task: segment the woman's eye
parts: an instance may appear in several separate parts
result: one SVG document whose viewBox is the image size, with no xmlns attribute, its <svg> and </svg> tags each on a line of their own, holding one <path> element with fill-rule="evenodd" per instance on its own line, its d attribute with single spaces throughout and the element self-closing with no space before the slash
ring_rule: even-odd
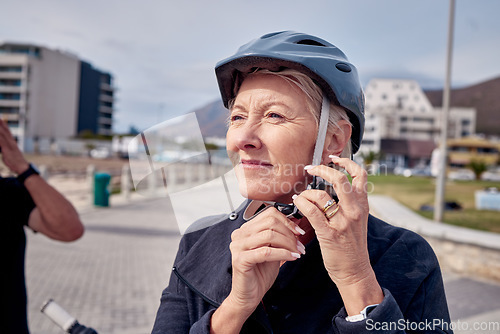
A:
<svg viewBox="0 0 500 334">
<path fill-rule="evenodd" d="M 271 113 L 268 114 L 268 117 L 271 118 L 283 118 L 282 116 L 276 113 L 271 112 Z"/>
<path fill-rule="evenodd" d="M 230 121 L 233 122 L 243 119 L 244 118 L 238 115 L 233 115 L 232 117 L 231 115 Z"/>
</svg>

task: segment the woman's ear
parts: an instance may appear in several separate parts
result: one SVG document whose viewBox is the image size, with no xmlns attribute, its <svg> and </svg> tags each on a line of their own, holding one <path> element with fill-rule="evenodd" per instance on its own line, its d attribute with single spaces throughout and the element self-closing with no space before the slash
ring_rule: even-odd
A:
<svg viewBox="0 0 500 334">
<path fill-rule="evenodd" d="M 329 163 L 332 160 L 327 156 L 332 155 L 340 156 L 344 149 L 346 148 L 351 136 L 352 128 L 349 122 L 345 120 L 341 120 L 337 122 L 337 127 L 334 128 L 333 131 L 328 131 L 325 140 L 325 145 L 323 151 L 322 159 L 322 163 L 325 164 Z"/>
</svg>

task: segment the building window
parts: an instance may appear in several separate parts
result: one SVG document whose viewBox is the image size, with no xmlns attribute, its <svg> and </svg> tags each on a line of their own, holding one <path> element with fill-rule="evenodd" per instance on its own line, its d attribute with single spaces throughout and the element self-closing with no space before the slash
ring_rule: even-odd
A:
<svg viewBox="0 0 500 334">
<path fill-rule="evenodd" d="M 0 79 L 0 86 L 21 86 L 21 80 L 9 79 Z"/>
<path fill-rule="evenodd" d="M 469 119 L 462 119 L 461 121 L 461 125 L 465 127 L 466 126 L 470 125 L 470 123 L 471 123 Z"/>
<path fill-rule="evenodd" d="M 110 113 L 99 113 L 99 117 L 110 119 L 112 119 L 112 114 Z"/>
<path fill-rule="evenodd" d="M 20 100 L 20 94 L 18 93 L 0 93 L 0 100 Z"/>
<path fill-rule="evenodd" d="M 469 152 L 469 148 L 464 146 L 452 146 L 451 148 L 450 146 L 450 151 L 453 152 Z"/>
<path fill-rule="evenodd" d="M 113 106 L 112 102 L 109 102 L 101 101 L 101 104 L 99 105 L 106 107 L 112 108 Z"/>
<path fill-rule="evenodd" d="M 400 116 L 400 121 L 403 122 L 407 122 L 408 121 L 408 117 L 404 116 L 402 116 L 401 118 Z"/>
<path fill-rule="evenodd" d="M 434 123 L 434 119 L 432 118 L 416 117 L 414 119 L 415 122 L 426 122 L 432 124 Z"/>
<path fill-rule="evenodd" d="M 478 147 L 477 149 L 477 153 L 482 154 L 493 154 L 498 153 L 498 150 L 494 148 L 486 147 Z"/>
<path fill-rule="evenodd" d="M 19 108 L 13 107 L 0 107 L 0 114 L 15 114 L 19 113 Z"/>
<path fill-rule="evenodd" d="M 386 94 L 382 94 L 382 96 L 381 96 L 383 100 L 386 100 L 387 99 L 387 95 Z"/>
<path fill-rule="evenodd" d="M 362 140 L 362 144 L 365 145 L 374 145 L 374 140 Z"/>
<path fill-rule="evenodd" d="M 452 168 L 465 168 L 465 164 L 462 163 L 452 162 L 448 165 Z"/>
<path fill-rule="evenodd" d="M 0 66 L 0 72 L 22 72 L 22 66 Z"/>
</svg>

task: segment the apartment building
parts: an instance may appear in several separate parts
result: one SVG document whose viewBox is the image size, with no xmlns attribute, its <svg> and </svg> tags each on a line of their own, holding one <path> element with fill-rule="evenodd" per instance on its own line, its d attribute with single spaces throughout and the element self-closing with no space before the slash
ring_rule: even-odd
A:
<svg viewBox="0 0 500 334">
<path fill-rule="evenodd" d="M 0 47 L 0 117 L 6 121 L 22 149 L 29 152 L 40 142 L 47 141 L 52 143 L 58 140 L 73 137 L 86 130 L 96 134 L 112 135 L 112 123 L 114 95 L 114 91 L 111 74 L 96 69 L 90 64 L 79 59 L 76 55 L 31 44 L 11 43 L 2 43 Z"/>
<path fill-rule="evenodd" d="M 366 121 L 364 138 L 359 152 L 366 152 L 370 151 L 381 152 L 381 144 L 383 139 L 398 140 L 421 142 L 428 146 L 429 141 L 438 142 L 441 133 L 442 115 L 442 108 L 433 107 L 416 81 L 412 80 L 380 79 L 372 79 L 365 88 L 366 107 L 365 112 Z M 475 135 L 476 112 L 474 108 L 451 108 L 449 113 L 448 138 L 458 138 Z"/>
<path fill-rule="evenodd" d="M 500 143 L 491 141 L 480 137 L 466 137 L 464 138 L 448 140 L 448 165 L 452 168 L 465 168 L 473 161 L 480 161 L 489 166 L 498 164 L 500 160 Z"/>
</svg>

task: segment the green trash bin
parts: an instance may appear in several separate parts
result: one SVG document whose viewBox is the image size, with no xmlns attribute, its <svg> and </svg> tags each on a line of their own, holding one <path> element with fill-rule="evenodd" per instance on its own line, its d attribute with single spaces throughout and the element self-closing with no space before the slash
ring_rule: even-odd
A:
<svg viewBox="0 0 500 334">
<path fill-rule="evenodd" d="M 94 205 L 96 206 L 109 207 L 109 197 L 110 195 L 109 186 L 111 178 L 111 175 L 107 173 L 96 173 L 94 177 Z"/>
</svg>

